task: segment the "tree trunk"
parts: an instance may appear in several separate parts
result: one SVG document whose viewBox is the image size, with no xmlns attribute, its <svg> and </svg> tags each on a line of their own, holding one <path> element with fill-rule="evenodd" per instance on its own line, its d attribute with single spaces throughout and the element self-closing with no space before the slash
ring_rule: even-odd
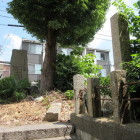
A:
<svg viewBox="0 0 140 140">
<path fill-rule="evenodd" d="M 44 92 L 53 90 L 54 86 L 53 81 L 55 68 L 56 56 L 57 52 L 56 43 L 56 36 L 53 30 L 51 29 L 48 30 L 47 41 L 45 51 L 45 56 L 43 65 L 42 74 L 41 83 L 40 88 L 41 92 Z"/>
</svg>

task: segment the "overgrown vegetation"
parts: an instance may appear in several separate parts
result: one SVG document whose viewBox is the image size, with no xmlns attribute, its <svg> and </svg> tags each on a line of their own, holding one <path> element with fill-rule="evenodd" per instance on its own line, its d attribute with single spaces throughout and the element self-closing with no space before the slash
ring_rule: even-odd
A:
<svg viewBox="0 0 140 140">
<path fill-rule="evenodd" d="M 104 87 L 105 88 L 101 88 L 100 90 L 100 94 L 103 95 L 107 95 L 111 97 L 110 83 L 110 77 L 109 76 L 107 77 L 100 77 L 100 85 Z"/>
<path fill-rule="evenodd" d="M 55 89 L 60 90 L 64 92 L 67 90 L 72 90 L 73 88 L 73 76 L 76 74 L 81 74 L 85 76 L 86 78 L 95 76 L 94 77 L 98 76 L 98 72 L 102 67 L 98 65 L 94 64 L 94 60 L 95 56 L 91 54 L 88 54 L 84 56 L 80 56 L 70 55 L 67 56 L 62 54 L 58 54 L 57 57 L 56 70 L 54 84 Z"/>
<path fill-rule="evenodd" d="M 74 90 L 68 90 L 64 93 L 66 97 L 66 98 L 70 100 L 74 98 Z"/>
<path fill-rule="evenodd" d="M 25 98 L 26 96 L 26 91 L 25 89 L 30 86 L 29 82 L 26 80 L 17 80 L 13 77 L 5 77 L 7 78 L 0 79 L 0 102 L 5 102 L 16 101 L 20 101 L 20 100 Z"/>
<path fill-rule="evenodd" d="M 73 62 L 75 58 L 74 56 L 69 55 L 67 56 L 63 54 L 58 54 L 57 57 L 56 64 L 56 68 L 54 84 L 55 89 L 62 91 L 71 90 L 73 87 L 73 76 L 76 74 L 80 73 L 81 71 L 79 67 Z"/>
<path fill-rule="evenodd" d="M 81 72 L 80 74 L 84 75 L 85 78 L 96 77 L 100 76 L 99 75 L 99 70 L 102 69 L 102 66 L 98 65 L 94 63 L 94 60 L 96 56 L 92 54 L 86 54 L 88 55 L 80 56 L 76 56 L 74 60 L 74 63 L 80 68 Z"/>
<path fill-rule="evenodd" d="M 140 80 L 140 53 L 136 53 L 138 54 L 134 54 L 130 55 L 132 56 L 132 61 L 124 63 L 123 65 L 124 65 L 127 71 L 127 77 L 129 81 L 136 81 Z"/>
</svg>

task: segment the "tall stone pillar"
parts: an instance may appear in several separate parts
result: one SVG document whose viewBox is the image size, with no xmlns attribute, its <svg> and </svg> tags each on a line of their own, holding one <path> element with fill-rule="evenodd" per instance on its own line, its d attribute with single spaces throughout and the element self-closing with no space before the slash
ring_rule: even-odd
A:
<svg viewBox="0 0 140 140">
<path fill-rule="evenodd" d="M 116 14 L 111 17 L 111 26 L 112 38 L 113 50 L 114 56 L 114 60 L 115 70 L 119 69 L 117 70 L 125 69 L 121 66 L 122 62 L 127 62 L 131 60 L 130 53 L 130 46 L 129 39 L 130 41 L 129 37 L 128 24 L 124 17 L 123 16 L 118 14 L 117 12 Z"/>
<path fill-rule="evenodd" d="M 78 74 L 73 77 L 74 88 L 74 92 L 75 96 L 74 94 L 75 98 L 75 113 L 78 114 L 80 113 L 80 101 L 79 94 L 81 90 L 84 90 L 84 81 L 85 79 L 83 75 Z"/>
<path fill-rule="evenodd" d="M 10 75 L 13 76 L 18 80 L 28 79 L 28 73 L 27 58 L 27 51 L 23 50 L 18 50 L 14 49 L 12 52 L 11 63 L 11 71 Z"/>
</svg>

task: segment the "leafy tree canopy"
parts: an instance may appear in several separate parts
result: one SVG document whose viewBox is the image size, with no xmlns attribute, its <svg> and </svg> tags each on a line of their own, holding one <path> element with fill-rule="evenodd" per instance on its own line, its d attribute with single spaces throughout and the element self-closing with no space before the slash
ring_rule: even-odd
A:
<svg viewBox="0 0 140 140">
<path fill-rule="evenodd" d="M 84 44 L 88 42 L 92 39 L 93 39 L 93 35 L 100 29 L 102 25 L 105 20 L 105 15 L 110 3 L 110 0 L 14 0 L 10 2 L 9 3 L 9 8 L 6 10 L 10 13 L 19 21 L 19 23 L 23 24 L 29 33 L 41 40 L 46 40 L 47 38 L 48 29 L 50 28 L 54 30 L 57 37 L 57 42 L 62 44 L 65 45 L 77 45 Z"/>
<path fill-rule="evenodd" d="M 44 91 L 49 91 L 53 89 L 53 85 L 56 59 L 56 42 L 63 46 L 68 45 L 74 46 L 84 45 L 93 39 L 94 34 L 100 29 L 105 20 L 105 15 L 110 3 L 110 0 L 12 0 L 9 4 L 8 12 L 12 14 L 19 22 L 25 26 L 26 30 L 32 34 L 32 35 L 43 41 L 47 39 L 47 43 L 45 51 L 45 58 L 43 64 L 41 84 L 40 90 Z"/>
</svg>

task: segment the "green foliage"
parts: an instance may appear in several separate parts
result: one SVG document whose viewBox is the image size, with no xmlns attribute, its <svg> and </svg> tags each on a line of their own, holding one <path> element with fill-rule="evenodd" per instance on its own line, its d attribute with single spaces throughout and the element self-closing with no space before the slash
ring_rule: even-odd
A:
<svg viewBox="0 0 140 140">
<path fill-rule="evenodd" d="M 95 55 L 91 54 L 87 54 L 87 55 L 79 57 L 78 55 L 74 61 L 74 64 L 75 62 L 80 69 L 81 69 L 81 73 L 80 74 L 84 75 L 85 78 L 96 77 L 100 76 L 99 75 L 98 73 L 101 68 L 102 70 L 102 66 L 94 64 Z"/>
<path fill-rule="evenodd" d="M 25 88 L 26 88 L 30 86 L 30 84 L 27 79 L 23 80 L 15 80 L 16 84 L 16 88 L 15 86 L 16 90 L 16 91 L 21 92 L 23 92 Z"/>
<path fill-rule="evenodd" d="M 72 49 L 71 55 L 82 55 L 83 50 L 84 52 L 84 47 L 72 47 L 73 51 Z"/>
<path fill-rule="evenodd" d="M 66 98 L 70 100 L 74 98 L 74 90 L 68 90 L 64 93 L 66 97 Z"/>
<path fill-rule="evenodd" d="M 9 97 L 12 97 L 15 91 L 16 83 L 14 78 L 12 77 L 8 77 L 6 78 L 0 79 L 0 97 L 3 99 L 5 99 Z"/>
<path fill-rule="evenodd" d="M 140 53 L 136 54 L 133 54 L 132 57 L 132 61 L 124 63 L 123 65 L 124 65 L 127 71 L 127 81 L 130 82 L 134 82 L 139 81 L 140 83 Z M 140 98 L 140 85 L 130 85 L 128 88 L 129 94 L 130 92 L 130 97 L 133 98 Z M 131 102 L 131 106 L 133 107 L 132 109 L 134 110 L 132 111 L 136 113 L 132 114 L 132 118 L 135 120 L 136 119 L 140 119 L 140 106 L 139 102 Z"/>
<path fill-rule="evenodd" d="M 26 96 L 27 95 L 23 92 L 19 92 L 15 91 L 14 93 L 13 100 L 19 101 L 25 98 Z"/>
<path fill-rule="evenodd" d="M 132 57 L 132 61 L 128 62 L 126 62 L 123 64 L 127 71 L 127 79 L 132 82 L 133 81 L 135 81 L 140 80 L 140 53 L 136 54 L 133 54 Z"/>
<path fill-rule="evenodd" d="M 100 84 L 101 86 L 105 86 L 105 88 L 101 88 L 100 91 L 101 95 L 109 95 L 111 97 L 110 83 L 110 77 L 100 77 Z"/>
<path fill-rule="evenodd" d="M 54 83 L 54 87 L 59 90 L 64 91 L 73 89 L 73 77 L 74 75 L 79 73 L 80 75 L 81 71 L 80 68 L 76 65 L 77 64 L 73 62 L 75 58 L 75 57 L 70 55 L 68 56 L 62 54 L 58 54 L 57 56 L 56 67 L 55 78 Z"/>
<path fill-rule="evenodd" d="M 91 54 L 88 54 L 84 56 L 77 56 L 71 55 L 67 56 L 65 55 L 59 54 L 57 55 L 56 70 L 54 83 L 54 87 L 59 90 L 64 91 L 73 89 L 73 76 L 76 74 L 81 74 L 85 76 L 86 78 L 89 77 L 97 77 L 99 69 L 102 67 L 95 64 L 94 65 L 94 60 L 95 56 Z"/>
<path fill-rule="evenodd" d="M 88 42 L 92 39 L 94 35 L 102 26 L 105 20 L 105 15 L 108 8 L 110 4 L 110 0 L 73 0 L 75 1 L 69 0 L 61 0 L 63 1 L 55 0 L 40 0 L 42 1 L 37 0 L 31 1 L 33 0 L 12 0 L 9 4 L 9 8 L 6 10 L 10 13 L 17 19 L 19 23 L 23 24 L 27 31 L 31 33 L 32 35 L 37 37 L 42 40 L 46 40 L 47 38 L 48 30 L 49 28 L 55 31 L 55 33 L 57 37 L 57 42 L 62 43 L 60 44 L 70 45 L 74 44 L 75 45 L 84 44 Z"/>
<path fill-rule="evenodd" d="M 140 68 L 140 53 L 136 54 L 133 54 L 132 57 L 133 59 L 130 63 L 138 68 Z"/>
<path fill-rule="evenodd" d="M 29 86 L 30 86 L 30 85 L 27 80 L 19 80 L 19 81 L 17 80 L 13 77 L 5 77 L 7 78 L 0 79 L 0 98 L 3 100 L 10 100 L 8 99 L 12 100 L 16 100 L 16 101 L 24 98 L 25 97 L 25 93 L 23 92 L 25 92 L 25 88 Z"/>
<path fill-rule="evenodd" d="M 105 20 L 105 15 L 108 8 L 110 4 L 110 0 L 33 0 L 13 0 L 7 4 L 10 6 L 7 9 L 8 13 L 11 13 L 15 19 L 17 19 L 19 23 L 24 25 L 25 29 L 34 36 L 38 38 L 39 40 L 43 41 L 47 41 L 46 54 L 44 61 L 45 65 L 44 64 L 42 75 L 47 78 L 42 78 L 41 86 L 41 90 L 45 91 L 48 90 L 48 91 L 52 90 L 53 86 L 54 69 L 55 65 L 51 65 L 50 63 L 55 63 L 56 51 L 54 51 L 56 46 L 56 43 L 59 43 L 64 46 L 73 45 L 77 46 L 86 44 L 92 40 L 95 34 L 102 26 Z M 53 54 L 54 55 L 49 55 L 49 54 Z M 49 69 L 51 70 L 46 70 Z"/>
<path fill-rule="evenodd" d="M 123 1 L 124 0 L 115 0 L 115 2 L 113 2 L 113 5 L 117 7 L 119 13 L 125 16 L 126 20 L 128 21 L 129 27 L 129 31 L 131 34 L 132 35 L 139 39 L 140 39 L 140 33 L 139 35 L 140 27 L 140 16 L 137 14 L 135 14 L 134 9 L 131 8 L 126 5 Z M 140 0 L 137 1 L 139 2 L 135 3 L 134 2 L 134 6 L 137 10 L 138 9 L 140 8 Z"/>
</svg>

